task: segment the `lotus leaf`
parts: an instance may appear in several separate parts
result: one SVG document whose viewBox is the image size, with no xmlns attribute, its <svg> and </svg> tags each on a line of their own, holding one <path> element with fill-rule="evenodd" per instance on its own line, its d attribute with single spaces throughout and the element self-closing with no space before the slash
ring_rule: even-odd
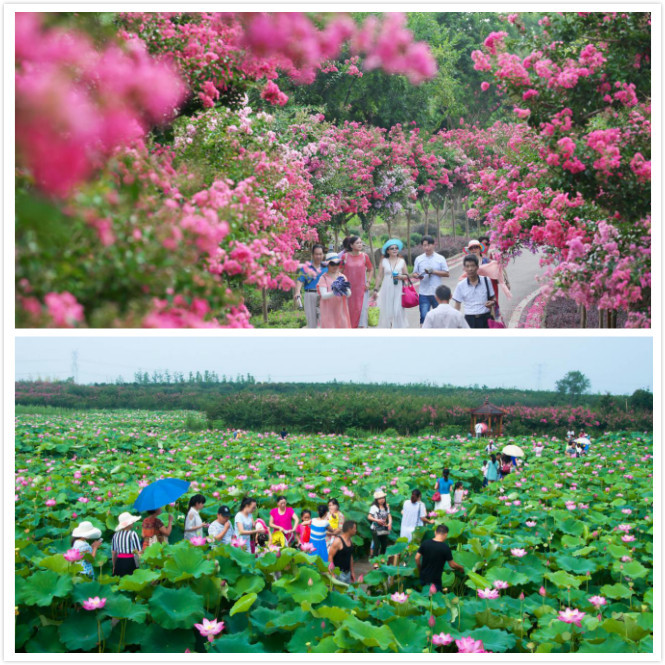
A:
<svg viewBox="0 0 665 665">
<path fill-rule="evenodd" d="M 78 650 L 89 651 L 97 647 L 99 639 L 98 618 L 94 612 L 86 612 L 82 614 L 78 611 L 69 615 L 59 628 L 59 635 L 62 642 L 68 649 L 74 651 Z M 105 620 L 100 622 L 99 626 L 102 640 L 107 639 L 110 635 L 112 626 L 110 620 Z"/>
<path fill-rule="evenodd" d="M 60 575 L 53 571 L 38 571 L 25 580 L 17 580 L 17 594 L 20 600 L 28 605 L 49 606 L 53 599 L 66 596 L 73 588 L 72 580 L 68 577 Z"/>
<path fill-rule="evenodd" d="M 187 587 L 173 589 L 157 586 L 149 601 L 151 616 L 165 629 L 184 628 L 191 628 L 195 621 L 199 621 L 204 614 L 203 598 Z"/>
<path fill-rule="evenodd" d="M 242 613 L 247 612 L 257 599 L 257 593 L 250 593 L 244 596 L 243 596 L 235 602 L 229 613 L 232 616 L 238 613 Z"/>
<path fill-rule="evenodd" d="M 195 548 L 186 543 L 186 547 L 174 548 L 171 550 L 171 554 L 166 560 L 163 567 L 163 571 L 166 578 L 173 582 L 176 582 L 192 578 L 198 578 L 204 575 L 211 575 L 215 569 L 214 563 L 206 559 L 200 548 Z"/>
</svg>

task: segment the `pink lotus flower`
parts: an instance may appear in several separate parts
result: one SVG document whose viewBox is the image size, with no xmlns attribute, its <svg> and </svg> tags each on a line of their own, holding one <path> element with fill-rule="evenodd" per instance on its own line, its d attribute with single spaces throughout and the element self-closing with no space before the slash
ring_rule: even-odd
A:
<svg viewBox="0 0 665 665">
<path fill-rule="evenodd" d="M 478 589 L 477 592 L 478 597 L 484 599 L 495 599 L 499 597 L 499 591 L 496 589 L 484 588 L 486 589 Z"/>
<path fill-rule="evenodd" d="M 506 589 L 509 587 L 509 583 L 505 581 L 501 580 L 495 580 L 494 583 L 494 587 L 497 589 Z"/>
<path fill-rule="evenodd" d="M 391 600 L 398 603 L 404 603 L 408 601 L 408 595 L 404 593 L 398 592 L 391 594 Z"/>
<path fill-rule="evenodd" d="M 597 608 L 599 607 L 607 604 L 607 602 L 606 598 L 601 596 L 596 595 L 589 598 L 589 602 Z"/>
<path fill-rule="evenodd" d="M 81 551 L 75 548 L 71 548 L 66 551 L 63 556 L 67 561 L 72 562 L 78 561 L 82 559 L 83 555 Z"/>
<path fill-rule="evenodd" d="M 439 646 L 446 646 L 452 643 L 453 639 L 451 635 L 442 632 L 432 636 L 432 644 Z"/>
<path fill-rule="evenodd" d="M 97 596 L 93 598 L 91 597 L 82 603 L 83 608 L 90 611 L 93 610 L 101 609 L 105 606 L 106 602 L 106 598 L 101 598 Z"/>
<path fill-rule="evenodd" d="M 572 609 L 568 607 L 565 610 L 559 611 L 557 618 L 561 621 L 574 624 L 579 627 L 581 627 L 581 619 L 587 614 L 576 609 Z"/>
<path fill-rule="evenodd" d="M 241 548 L 245 547 L 245 541 L 240 538 L 234 536 L 233 538 L 232 536 L 231 543 L 232 547 Z"/>
<path fill-rule="evenodd" d="M 86 497 L 79 497 L 78 500 L 79 502 L 84 503 L 88 503 L 89 501 L 90 500 Z"/>
<path fill-rule="evenodd" d="M 56 500 L 54 499 L 49 499 L 45 501 L 45 505 L 50 507 L 56 505 Z"/>
<path fill-rule="evenodd" d="M 482 640 L 474 640 L 472 636 L 468 636 L 454 641 L 458 649 L 459 653 L 486 653 Z"/>
<path fill-rule="evenodd" d="M 312 552 L 316 550 L 315 546 L 312 543 L 308 542 L 305 542 L 301 543 L 300 548 L 301 550 L 307 553 Z"/>
<path fill-rule="evenodd" d="M 224 628 L 224 622 L 218 622 L 215 618 L 211 621 L 203 617 L 201 624 L 195 623 L 194 625 L 198 630 L 202 637 L 207 637 L 208 641 L 212 642 L 215 636 L 219 634 Z"/>
<path fill-rule="evenodd" d="M 190 543 L 195 546 L 201 546 L 206 544 L 208 540 L 204 537 L 199 537 L 195 536 L 190 539 Z"/>
<path fill-rule="evenodd" d="M 527 553 L 525 549 L 519 548 L 513 548 L 510 550 L 512 555 L 518 558 L 524 557 Z"/>
<path fill-rule="evenodd" d="M 531 527 L 535 527 L 537 523 L 534 521 L 526 521 L 526 526 Z"/>
<path fill-rule="evenodd" d="M 631 542 L 635 541 L 635 537 L 631 535 L 627 534 L 627 535 L 622 536 L 621 540 L 624 542 Z"/>
</svg>

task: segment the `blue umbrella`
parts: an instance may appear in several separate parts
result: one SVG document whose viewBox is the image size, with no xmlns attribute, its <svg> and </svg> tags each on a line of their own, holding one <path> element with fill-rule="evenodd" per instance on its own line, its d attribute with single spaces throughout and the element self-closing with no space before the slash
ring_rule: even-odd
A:
<svg viewBox="0 0 665 665">
<path fill-rule="evenodd" d="M 133 505 L 136 510 L 141 511 L 153 510 L 166 505 L 174 501 L 188 491 L 190 482 L 174 478 L 165 478 L 156 481 L 143 488 Z"/>
</svg>

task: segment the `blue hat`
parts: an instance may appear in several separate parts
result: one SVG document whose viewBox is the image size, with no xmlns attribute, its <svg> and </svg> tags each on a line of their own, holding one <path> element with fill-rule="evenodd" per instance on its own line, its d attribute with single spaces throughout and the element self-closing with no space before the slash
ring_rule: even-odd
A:
<svg viewBox="0 0 665 665">
<path fill-rule="evenodd" d="M 387 240 L 384 244 L 382 248 L 382 253 L 385 254 L 387 249 L 389 247 L 393 245 L 397 245 L 399 251 L 400 249 L 400 252 L 403 248 L 403 244 L 401 240 L 394 238 Z"/>
</svg>

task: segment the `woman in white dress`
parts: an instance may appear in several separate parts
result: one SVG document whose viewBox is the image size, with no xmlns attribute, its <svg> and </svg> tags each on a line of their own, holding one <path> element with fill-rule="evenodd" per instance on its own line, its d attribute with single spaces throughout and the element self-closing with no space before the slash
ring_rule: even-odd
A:
<svg viewBox="0 0 665 665">
<path fill-rule="evenodd" d="M 408 328 L 406 313 L 402 305 L 402 298 L 403 282 L 408 280 L 408 276 L 406 262 L 399 256 L 399 252 L 403 247 L 403 243 L 398 239 L 390 239 L 384 244 L 382 249 L 384 257 L 380 264 L 377 283 L 381 283 L 377 301 L 379 309 L 379 317 L 378 328 Z"/>
<path fill-rule="evenodd" d="M 431 525 L 434 521 L 427 517 L 427 509 L 421 498 L 422 494 L 417 488 L 412 491 L 411 499 L 404 502 L 402 510 L 402 518 L 400 532 L 400 538 L 405 537 L 410 543 L 414 529 L 426 523 Z"/>
</svg>

